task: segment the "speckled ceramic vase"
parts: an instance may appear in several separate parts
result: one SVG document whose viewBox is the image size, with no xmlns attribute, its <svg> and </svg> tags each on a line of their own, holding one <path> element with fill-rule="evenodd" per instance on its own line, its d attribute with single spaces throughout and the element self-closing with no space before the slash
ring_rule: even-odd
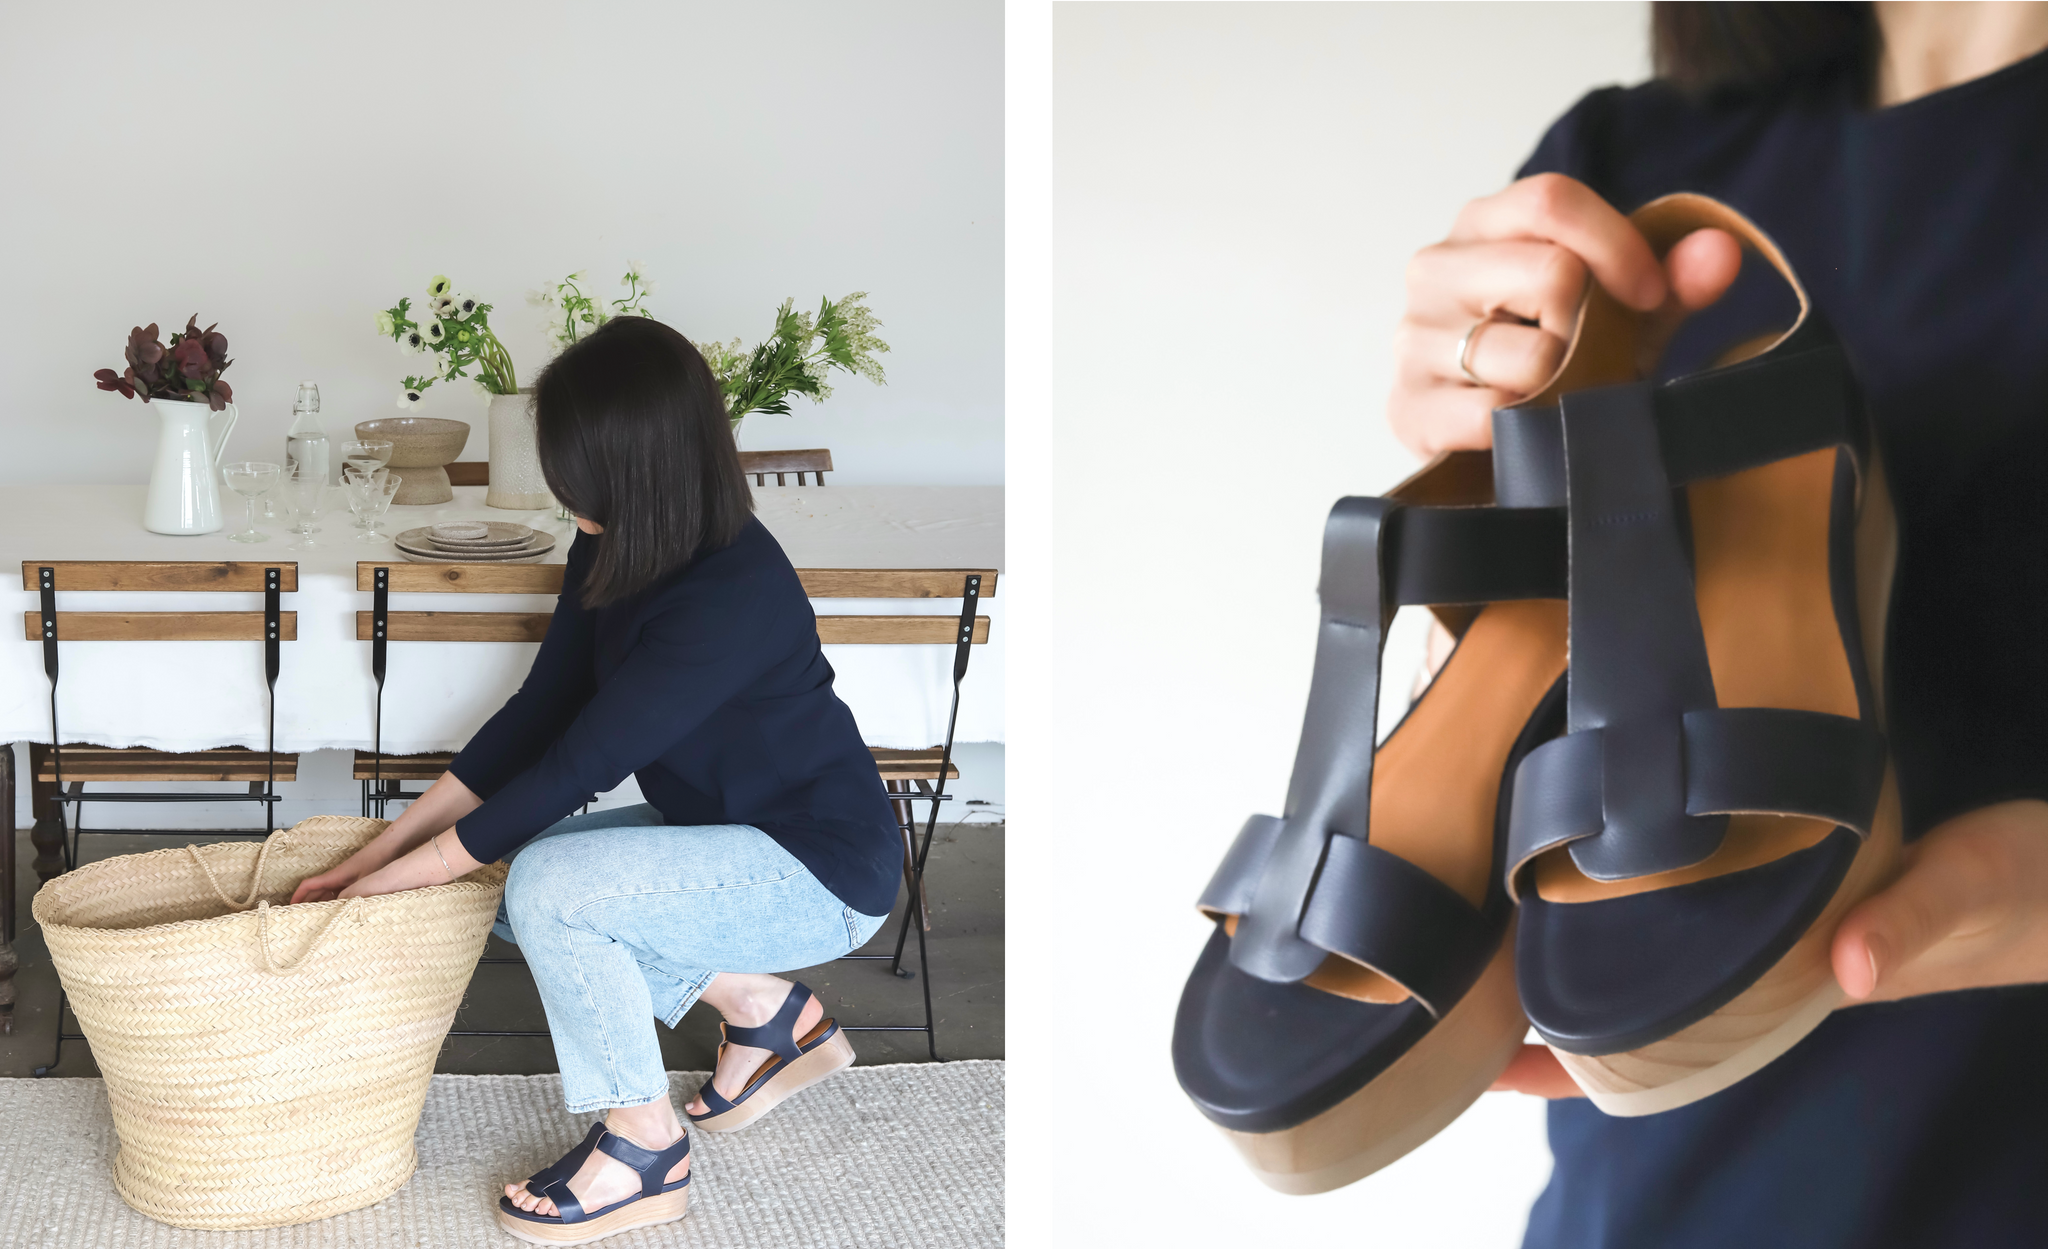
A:
<svg viewBox="0 0 2048 1249">
<path fill-rule="evenodd" d="M 523 391 L 510 395 L 493 395 L 489 402 L 489 484 L 485 502 L 492 507 L 516 510 L 550 509 L 557 505 L 547 486 L 539 461 L 535 425 L 531 411 L 532 391 Z"/>
</svg>

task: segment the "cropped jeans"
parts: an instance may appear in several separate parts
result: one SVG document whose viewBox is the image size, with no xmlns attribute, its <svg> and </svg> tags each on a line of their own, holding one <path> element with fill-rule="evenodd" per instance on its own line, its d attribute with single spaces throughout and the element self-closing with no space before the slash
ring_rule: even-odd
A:
<svg viewBox="0 0 2048 1249">
<path fill-rule="evenodd" d="M 649 804 L 572 816 L 549 827 L 508 856 L 512 868 L 494 932 L 519 945 L 539 988 L 571 1113 L 650 1103 L 668 1094 L 654 1019 L 673 1027 L 720 972 L 777 973 L 837 959 L 863 944 L 888 918 L 857 913 L 819 883 L 803 865 L 761 830 L 746 825 L 672 826 Z"/>
</svg>

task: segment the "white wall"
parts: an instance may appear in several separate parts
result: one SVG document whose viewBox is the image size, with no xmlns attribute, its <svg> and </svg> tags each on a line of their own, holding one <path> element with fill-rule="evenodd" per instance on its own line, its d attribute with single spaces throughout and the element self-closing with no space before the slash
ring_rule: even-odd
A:
<svg viewBox="0 0 2048 1249">
<path fill-rule="evenodd" d="M 0 481 L 143 482 L 155 425 L 144 405 L 93 389 L 92 371 L 120 365 L 128 328 L 156 320 L 167 334 L 195 311 L 230 337 L 241 420 L 227 458 L 278 460 L 298 379 L 318 379 L 331 428 L 393 413 L 403 361 L 371 331 L 373 315 L 442 272 L 499 307 L 493 320 L 526 377 L 545 357 L 539 318 L 524 293 L 585 267 L 608 295 L 629 258 L 644 262 L 657 283 L 653 314 L 694 336 L 761 339 L 779 302 L 867 290 L 892 347 L 884 389 L 849 377 L 824 407 L 748 420 L 744 447 L 829 446 L 843 483 L 995 483 L 1002 481 L 1002 8 L 995 0 L 779 0 L 597 3 L 211 3 L 173 8 L 129 3 L 8 5 L 0 61 Z M 483 400 L 459 388 L 433 391 L 420 413 L 482 422 Z"/>
<path fill-rule="evenodd" d="M 1383 411 L 1407 256 L 1445 233 L 1462 202 L 1502 186 L 1551 120 L 1589 87 L 1645 75 L 1646 7 L 1623 4 L 1055 4 L 1053 17 L 1054 318 L 1051 549 L 1043 562 L 1052 626 L 1035 637 L 1056 734 L 1113 748 L 1124 804 L 1112 812 L 1073 802 L 1062 842 L 1085 847 L 1086 909 L 1043 930 L 1054 961 L 1088 974 L 1064 979 L 1057 1004 L 1071 1043 L 1062 1110 L 1104 1130 L 1061 1132 L 1053 1165 L 1096 1197 L 1046 1223 L 1067 1243 L 1361 1244 L 1409 1249 L 1513 1245 L 1548 1170 L 1540 1103 L 1514 1095 L 1491 1095 L 1438 1139 L 1381 1174 L 1325 1198 L 1284 1198 L 1263 1190 L 1177 1090 L 1166 1058 L 1174 1001 L 1208 927 L 1191 905 L 1245 815 L 1279 808 L 1299 728 L 1312 656 L 1320 527 L 1336 496 L 1385 490 L 1414 466 L 1386 428 Z M 1028 1022 L 1045 1003 L 1016 994 L 1020 1106 L 1042 1085 L 1024 1068 Z M 1140 644 L 1104 637 L 1102 622 L 1142 597 L 1147 610 Z M 1045 1157 L 1043 1136 L 1014 1140 L 1019 1157 Z M 1027 875 L 1012 890 L 1062 886 Z M 1033 772 L 1021 784 L 1024 804 L 1042 783 Z M 1012 1225 L 1027 1244 L 1029 1211 Z"/>
</svg>

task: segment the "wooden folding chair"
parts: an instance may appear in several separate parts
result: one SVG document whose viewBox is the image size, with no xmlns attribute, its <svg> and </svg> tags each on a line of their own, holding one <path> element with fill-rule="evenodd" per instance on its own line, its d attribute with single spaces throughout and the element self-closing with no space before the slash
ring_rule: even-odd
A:
<svg viewBox="0 0 2048 1249">
<path fill-rule="evenodd" d="M 925 750 L 872 750 L 898 818 L 909 897 L 893 955 L 849 955 L 861 961 L 888 961 L 896 975 L 910 977 L 902 964 L 905 941 L 915 918 L 925 1002 L 925 1025 L 852 1027 L 847 1030 L 923 1031 L 936 1060 L 925 934 L 930 929 L 922 878 L 947 781 L 959 777 L 951 756 L 961 682 L 967 670 L 971 645 L 988 641 L 989 619 L 974 612 L 979 599 L 993 595 L 996 577 L 994 570 L 874 570 L 798 569 L 806 594 L 813 598 L 961 598 L 959 617 L 931 615 L 821 615 L 816 619 L 821 644 L 951 645 L 954 649 L 951 708 L 944 743 Z M 446 771 L 454 755 L 443 752 L 387 757 L 381 752 L 381 697 L 386 671 L 386 648 L 390 642 L 540 642 L 553 613 L 415 611 L 391 610 L 392 593 L 560 594 L 565 567 L 559 564 L 481 566 L 359 562 L 357 589 L 372 592 L 372 609 L 357 612 L 357 638 L 372 642 L 372 671 L 378 688 L 372 751 L 355 754 L 354 775 L 363 785 L 363 813 L 382 816 L 388 801 L 418 797 L 404 783 L 433 781 Z M 921 843 L 917 841 L 913 803 L 931 803 Z M 450 1035 L 544 1035 L 540 1033 L 455 1033 Z"/>
<path fill-rule="evenodd" d="M 280 610 L 281 594 L 297 590 L 297 565 L 293 562 L 30 561 L 23 563 L 23 589 L 39 592 L 39 609 L 24 613 L 25 638 L 42 642 L 45 672 L 50 684 L 51 743 L 31 743 L 30 773 L 37 875 L 44 881 L 77 865 L 79 839 L 87 833 L 162 836 L 264 836 L 273 826 L 278 782 L 296 780 L 297 753 L 279 754 L 275 748 L 275 687 L 280 669 L 282 642 L 296 640 L 296 613 Z M 63 744 L 57 709 L 60 642 L 211 641 L 262 641 L 268 698 L 265 752 L 233 747 L 184 752 Z M 260 829 L 87 829 L 82 810 L 86 803 L 254 802 L 263 805 L 264 823 Z M 263 611 L 99 612 L 57 611 L 54 597 L 59 592 L 262 592 Z M 247 791 L 86 794 L 88 781 L 128 783 L 235 781 L 247 783 Z M 10 940 L 13 932 L 12 752 L 8 755 L 8 834 L 0 865 L 6 877 L 4 927 Z M 60 992 L 57 1035 L 51 1062 L 33 1072 L 40 1077 L 57 1065 L 64 1042 L 86 1038 L 62 1027 L 66 999 Z M 67 822 L 64 806 L 76 808 Z"/>
<path fill-rule="evenodd" d="M 277 783 L 296 780 L 297 754 L 275 751 L 275 686 L 280 667 L 280 643 L 296 640 L 296 612 L 280 610 L 280 594 L 297 591 L 297 563 L 93 561 L 31 561 L 23 563 L 23 588 L 40 593 L 40 610 L 25 612 L 25 637 L 43 644 L 44 666 L 51 688 L 51 744 L 31 744 L 30 779 L 36 822 L 31 835 L 39 854 L 34 865 L 42 881 L 77 865 L 78 838 L 90 833 L 191 837 L 195 833 L 262 836 L 274 823 Z M 59 642 L 206 641 L 245 640 L 264 642 L 264 676 L 269 694 L 266 751 L 228 747 L 186 752 L 63 744 L 57 713 Z M 265 824 L 262 829 L 100 829 L 83 827 L 83 804 L 88 803 L 252 802 L 262 804 Z M 266 598 L 263 611 L 96 612 L 56 611 L 55 593 L 87 592 L 262 592 Z M 164 782 L 243 782 L 246 792 L 87 794 L 86 782 Z M 66 805 L 76 808 L 67 822 Z"/>
<path fill-rule="evenodd" d="M 834 467 L 829 449 L 811 449 L 739 452 L 742 471 L 753 477 L 755 486 L 764 486 L 766 475 L 774 474 L 778 486 L 786 485 L 785 474 L 795 473 L 797 485 L 804 486 L 806 474 L 816 477 L 815 485 L 825 485 L 823 474 Z M 487 486 L 489 482 L 489 465 L 487 461 L 450 462 L 446 467 L 451 486 Z"/>
<path fill-rule="evenodd" d="M 962 681 L 967 671 L 972 646 L 988 640 L 989 618 L 975 613 L 978 602 L 994 594 L 997 572 L 983 569 L 798 569 L 811 598 L 910 599 L 960 598 L 959 616 L 921 615 L 881 616 L 819 615 L 819 641 L 829 644 L 948 645 L 953 649 L 951 701 L 945 738 L 939 746 L 914 751 L 871 748 L 895 812 L 903 842 L 907 901 L 892 955 L 848 955 L 852 961 L 888 961 L 894 974 L 909 978 L 902 959 L 907 935 L 914 927 L 918 935 L 919 977 L 923 982 L 924 1025 L 842 1026 L 849 1031 L 923 1031 L 933 1060 L 938 1061 L 926 939 L 930 926 L 924 886 L 925 868 L 941 804 L 951 799 L 944 786 L 960 775 L 951 758 Z M 930 802 L 921 842 L 916 838 L 916 802 Z"/>
</svg>

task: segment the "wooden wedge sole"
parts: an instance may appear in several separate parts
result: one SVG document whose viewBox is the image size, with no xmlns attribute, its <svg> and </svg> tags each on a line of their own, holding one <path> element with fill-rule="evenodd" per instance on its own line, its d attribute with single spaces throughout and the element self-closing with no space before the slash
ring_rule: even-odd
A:
<svg viewBox="0 0 2048 1249">
<path fill-rule="evenodd" d="M 1665 1039 L 1633 1051 L 1602 1056 L 1577 1055 L 1552 1049 L 1567 1072 L 1601 1111 L 1627 1118 L 1658 1113 L 1701 1100 L 1744 1079 L 1784 1053 L 1821 1023 L 1843 998 L 1830 964 L 1832 941 L 1840 922 L 1857 903 L 1886 886 L 1898 872 L 1901 848 L 1900 813 L 1894 780 L 1888 773 L 1872 831 L 1830 903 L 1798 942 L 1758 981 L 1721 1010 Z"/>
<path fill-rule="evenodd" d="M 501 1210 L 496 1211 L 498 1224 L 505 1231 L 519 1240 L 538 1245 L 580 1245 L 634 1229 L 681 1220 L 687 1212 L 690 1187 L 641 1199 L 606 1215 L 574 1224 L 546 1224 L 519 1219 Z"/>
<path fill-rule="evenodd" d="M 1222 1129 L 1260 1181 L 1280 1192 L 1299 1196 L 1326 1192 L 1360 1180 L 1410 1152 L 1450 1124 L 1487 1090 L 1518 1051 L 1528 1027 L 1517 998 L 1513 965 L 1513 941 L 1506 938 L 1486 970 L 1450 1013 L 1375 1079 L 1336 1106 L 1295 1127 L 1271 1133 L 1251 1133 Z"/>
<path fill-rule="evenodd" d="M 735 1131 L 744 1128 L 793 1095 L 853 1063 L 856 1055 L 845 1033 L 839 1030 L 829 1038 L 779 1069 L 752 1095 L 727 1112 L 691 1121 L 694 1128 L 714 1132 Z"/>
</svg>

